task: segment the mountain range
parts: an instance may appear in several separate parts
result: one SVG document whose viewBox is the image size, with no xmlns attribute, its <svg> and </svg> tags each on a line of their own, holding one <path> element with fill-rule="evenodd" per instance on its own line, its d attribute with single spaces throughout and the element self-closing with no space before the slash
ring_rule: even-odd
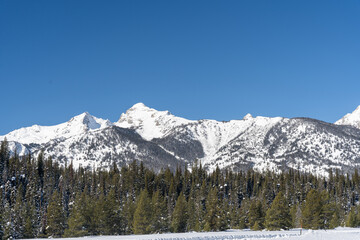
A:
<svg viewBox="0 0 360 240">
<path fill-rule="evenodd" d="M 119 167 L 135 160 L 143 162 L 145 166 L 152 168 L 156 171 L 168 167 L 173 170 L 180 166 L 184 167 L 200 162 L 207 170 L 212 171 L 217 167 L 221 169 L 246 170 L 252 168 L 259 171 L 269 170 L 278 172 L 291 168 L 323 176 L 327 176 L 329 169 L 337 169 L 343 172 L 350 172 L 360 166 L 360 105 L 353 113 L 349 113 L 333 124 L 310 118 L 254 117 L 248 114 L 241 120 L 222 121 L 208 120 L 189 120 L 175 116 L 167 111 L 158 111 L 148 107 L 139 102 L 122 114 L 117 122 L 113 122 L 95 117 L 86 112 L 74 117 L 67 122 L 53 126 L 42 126 L 36 125 L 19 129 L 0 137 L 0 141 L 6 138 L 12 153 L 16 153 L 22 156 L 30 153 L 35 156 L 42 150 L 46 156 L 50 156 L 61 164 L 68 164 L 73 163 L 74 167 L 92 168 L 97 167 L 107 168 L 115 162 Z"/>
</svg>

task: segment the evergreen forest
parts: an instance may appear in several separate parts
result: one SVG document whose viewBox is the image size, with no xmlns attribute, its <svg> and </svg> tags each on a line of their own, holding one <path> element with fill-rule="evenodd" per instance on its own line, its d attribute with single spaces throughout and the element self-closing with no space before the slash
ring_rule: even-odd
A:
<svg viewBox="0 0 360 240">
<path fill-rule="evenodd" d="M 7 141 L 2 141 L 0 151 L 0 238 L 5 239 L 14 238 L 71 237 L 94 235 L 113 235 L 200 231 L 222 231 L 230 228 L 259 230 L 263 229 L 274 230 L 295 228 L 328 229 L 340 226 L 360 227 L 360 206 L 359 208 L 360 177 L 356 168 L 353 174 L 344 174 L 335 170 L 329 172 L 329 178 L 319 177 L 292 169 L 278 174 L 271 172 L 260 173 L 252 170 L 241 172 L 217 169 L 209 174 L 199 162 L 187 169 L 178 168 L 175 172 L 165 169 L 148 169 L 140 162 L 135 161 L 120 168 L 114 163 L 108 170 L 76 168 L 71 164 L 62 167 L 53 159 L 47 158 L 41 153 L 35 158 L 30 155 L 23 157 L 9 154 Z"/>
</svg>

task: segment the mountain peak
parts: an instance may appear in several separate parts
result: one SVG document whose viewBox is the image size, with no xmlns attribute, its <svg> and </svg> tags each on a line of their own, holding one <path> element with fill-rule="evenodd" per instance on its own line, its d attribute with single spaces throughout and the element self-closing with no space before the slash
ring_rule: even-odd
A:
<svg viewBox="0 0 360 240">
<path fill-rule="evenodd" d="M 133 106 L 126 111 L 126 115 L 127 114 L 130 112 L 145 112 L 160 113 L 168 115 L 170 115 L 172 114 L 168 111 L 167 110 L 163 111 L 159 111 L 153 108 L 146 106 L 144 103 L 140 102 L 133 105 Z"/>
<path fill-rule="evenodd" d="M 101 124 L 96 121 L 95 117 L 94 117 L 90 114 L 87 112 L 85 112 L 72 118 L 68 123 L 72 125 L 72 124 L 76 125 L 77 124 L 84 125 L 85 128 L 90 129 L 96 129 L 101 127 Z"/>
<path fill-rule="evenodd" d="M 360 104 L 354 111 L 354 112 L 358 112 L 360 115 Z"/>
<path fill-rule="evenodd" d="M 150 140 L 154 138 L 158 138 L 162 136 L 170 129 L 176 126 L 187 123 L 192 122 L 190 121 L 173 115 L 168 111 L 159 111 L 155 109 L 148 107 L 142 103 L 137 103 L 127 110 L 126 113 L 121 114 L 120 118 L 116 124 L 118 126 L 124 128 L 129 128 L 136 129 L 139 134 L 145 139 Z"/>
<path fill-rule="evenodd" d="M 249 113 L 245 115 L 243 119 L 244 120 L 248 120 L 253 119 L 253 116 Z"/>
<path fill-rule="evenodd" d="M 44 126 L 34 125 L 30 127 L 25 127 L 11 132 L 5 135 L 10 141 L 15 141 L 24 144 L 28 144 L 35 143 L 40 144 L 45 143 L 53 139 L 62 138 L 66 138 L 87 132 L 88 131 L 100 129 L 108 127 L 113 125 L 109 120 L 105 120 L 100 118 L 97 118 L 86 112 L 73 117 L 69 121 L 57 125 L 49 126 Z"/>
<path fill-rule="evenodd" d="M 357 128 L 360 128 L 360 106 L 359 106 L 351 113 L 346 114 L 344 117 L 335 122 L 335 124 L 340 125 L 348 125 L 353 126 Z"/>
<path fill-rule="evenodd" d="M 335 124 L 340 125 L 349 125 L 358 128 L 360 128 L 360 105 L 351 113 L 346 114 L 344 117 L 335 122 Z"/>
<path fill-rule="evenodd" d="M 69 120 L 70 121 L 68 122 L 77 120 L 82 119 L 94 117 L 92 115 L 87 112 L 83 112 L 83 113 L 77 115 L 73 117 Z"/>
<path fill-rule="evenodd" d="M 144 103 L 140 102 L 135 104 L 128 110 L 133 109 L 131 110 L 140 109 L 149 109 L 149 107 L 147 107 Z"/>
</svg>

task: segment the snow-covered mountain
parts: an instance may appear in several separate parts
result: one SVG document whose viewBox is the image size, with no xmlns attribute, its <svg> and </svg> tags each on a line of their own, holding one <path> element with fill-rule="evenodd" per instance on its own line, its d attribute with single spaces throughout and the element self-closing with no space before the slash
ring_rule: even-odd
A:
<svg viewBox="0 0 360 240">
<path fill-rule="evenodd" d="M 244 170 L 252 168 L 262 171 L 267 170 L 280 171 L 287 168 L 294 168 L 326 176 L 328 169 L 338 169 L 344 171 L 351 171 L 360 165 L 360 129 L 360 108 L 333 124 L 306 118 L 284 118 L 252 117 L 249 113 L 241 120 L 234 120 L 226 122 L 211 120 L 202 120 L 194 121 L 174 116 L 167 111 L 157 111 L 139 102 L 121 115 L 119 120 L 115 123 L 83 113 L 62 124 L 51 126 L 33 126 L 13 131 L 4 136 L 0 136 L 0 140 L 7 138 L 12 151 L 16 151 L 20 156 L 30 152 L 36 154 L 43 150 L 46 156 L 50 156 L 62 163 L 73 161 L 74 166 L 95 167 L 107 167 L 115 161 L 120 166 L 134 160 L 142 161 L 146 165 L 156 170 L 167 167 L 174 169 L 179 165 L 183 166 L 193 164 L 195 160 L 202 163 L 209 171 L 217 167 Z"/>
<path fill-rule="evenodd" d="M 128 128 L 135 129 L 143 138 L 147 140 L 151 140 L 154 138 L 161 138 L 172 129 L 175 127 L 193 122 L 189 120 L 172 115 L 169 111 L 158 111 L 154 109 L 150 108 L 146 106 L 142 103 L 137 103 L 120 116 L 120 119 L 114 125 L 124 128 Z"/>
<path fill-rule="evenodd" d="M 357 128 L 360 128 L 360 106 L 359 106 L 351 113 L 346 114 L 344 117 L 335 122 L 335 124 L 340 125 L 348 125 L 353 126 Z"/>
<path fill-rule="evenodd" d="M 113 125 L 110 121 L 95 117 L 86 112 L 85 112 L 70 119 L 68 122 L 53 126 L 44 126 L 34 125 L 30 127 L 27 127 L 16 130 L 13 131 L 4 136 L 0 136 L 1 141 L 5 136 L 8 141 L 15 141 L 24 144 L 43 144 L 49 142 L 50 140 L 62 138 L 67 138 L 81 134 L 89 131 L 93 131 L 99 129 L 103 129 Z"/>
</svg>

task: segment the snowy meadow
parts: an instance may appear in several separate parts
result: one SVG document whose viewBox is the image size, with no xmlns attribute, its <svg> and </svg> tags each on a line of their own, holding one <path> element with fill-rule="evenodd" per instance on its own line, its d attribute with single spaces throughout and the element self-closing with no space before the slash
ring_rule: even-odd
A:
<svg viewBox="0 0 360 240">
<path fill-rule="evenodd" d="M 254 240 L 258 239 L 265 240 L 275 239 L 284 240 L 355 240 L 360 239 L 360 228 L 341 228 L 343 227 L 330 230 L 303 230 L 300 236 L 300 229 L 294 229 L 287 231 L 260 231 L 238 230 L 230 230 L 223 232 L 202 232 L 180 233 L 159 234 L 141 235 L 108 236 L 94 236 L 78 238 L 63 238 L 69 240 L 73 239 L 82 240 L 86 239 L 115 240 L 190 240 L 215 240 L 220 239 L 225 240 L 229 239 L 234 240 L 247 240 L 251 239 Z"/>
</svg>

